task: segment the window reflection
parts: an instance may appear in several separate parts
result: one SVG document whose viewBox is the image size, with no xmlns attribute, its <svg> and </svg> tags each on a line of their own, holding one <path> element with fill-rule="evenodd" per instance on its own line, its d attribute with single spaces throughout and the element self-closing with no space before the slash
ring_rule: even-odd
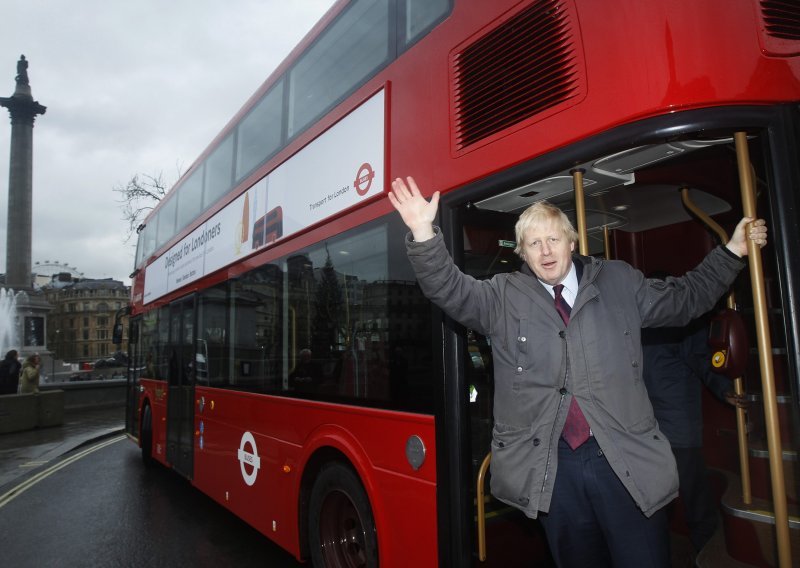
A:
<svg viewBox="0 0 800 568">
<path fill-rule="evenodd" d="M 289 74 L 290 101 L 288 131 L 289 138 L 304 129 L 329 108 L 339 101 L 350 91 L 389 59 L 390 34 L 389 29 L 389 0 L 356 1 L 298 61 Z"/>
<path fill-rule="evenodd" d="M 399 220 L 377 222 L 258 268 L 198 294 L 195 324 L 184 309 L 182 321 L 166 306 L 143 317 L 141 347 L 152 377 L 165 379 L 170 376 L 169 327 L 185 346 L 194 341 L 194 354 L 185 358 L 194 363 L 196 381 L 200 385 L 427 412 L 432 411 L 432 346 L 429 302 L 422 296 L 407 260 Z"/>
</svg>

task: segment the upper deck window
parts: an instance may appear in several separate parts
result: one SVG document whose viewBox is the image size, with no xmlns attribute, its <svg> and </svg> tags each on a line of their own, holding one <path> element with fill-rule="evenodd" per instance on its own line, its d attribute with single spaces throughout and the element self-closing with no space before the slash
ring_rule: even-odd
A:
<svg viewBox="0 0 800 568">
<path fill-rule="evenodd" d="M 203 186 L 202 168 L 199 168 L 183 183 L 177 193 L 178 200 L 176 229 L 179 230 L 183 229 L 201 213 L 203 204 L 202 200 Z"/>
<path fill-rule="evenodd" d="M 205 187 L 203 204 L 204 208 L 208 208 L 229 191 L 232 185 L 233 167 L 233 135 L 226 138 L 216 149 L 207 160 L 205 166 Z"/>
<path fill-rule="evenodd" d="M 136 265 L 140 267 L 153 253 L 229 192 L 235 186 L 283 148 L 291 140 L 373 77 L 400 53 L 423 37 L 448 15 L 453 0 L 353 0 L 291 67 L 249 111 L 234 129 L 197 168 L 192 177 L 181 184 L 172 195 L 177 203 L 169 214 L 164 212 L 166 223 L 156 231 L 164 206 L 149 221 L 152 241 L 145 244 L 146 233 L 142 231 Z"/>
<path fill-rule="evenodd" d="M 304 129 L 358 86 L 378 68 L 387 62 L 390 52 L 389 13 L 389 0 L 365 1 L 356 2 L 324 32 L 314 45 L 303 54 L 289 73 L 289 99 L 288 134 L 290 138 Z"/>
<path fill-rule="evenodd" d="M 404 24 L 405 32 L 404 37 L 406 45 L 413 43 L 426 32 L 445 15 L 449 12 L 451 0 L 406 0 L 404 10 Z"/>
<path fill-rule="evenodd" d="M 158 213 L 157 243 L 156 248 L 163 246 L 167 241 L 173 237 L 176 232 L 175 224 L 176 218 L 176 210 L 177 198 L 174 194 L 166 198 Z"/>
<path fill-rule="evenodd" d="M 137 243 L 136 260 L 136 266 L 139 267 L 152 255 L 156 248 L 156 241 L 157 217 L 153 216 L 140 232 Z"/>
<path fill-rule="evenodd" d="M 241 179 L 267 158 L 276 152 L 281 147 L 282 139 L 283 81 L 281 79 L 256 105 L 238 126 L 238 147 L 236 159 L 236 180 Z"/>
</svg>

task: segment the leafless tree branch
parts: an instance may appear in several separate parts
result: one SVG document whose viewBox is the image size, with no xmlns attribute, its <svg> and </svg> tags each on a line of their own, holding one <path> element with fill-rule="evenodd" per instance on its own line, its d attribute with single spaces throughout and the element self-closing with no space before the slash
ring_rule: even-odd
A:
<svg viewBox="0 0 800 568">
<path fill-rule="evenodd" d="M 123 219 L 128 225 L 124 242 L 128 242 L 135 233 L 137 229 L 146 216 L 167 193 L 168 186 L 163 179 L 163 173 L 155 175 L 143 174 L 136 174 L 124 185 L 117 186 L 112 189 L 120 196 L 117 200 L 121 205 Z"/>
</svg>

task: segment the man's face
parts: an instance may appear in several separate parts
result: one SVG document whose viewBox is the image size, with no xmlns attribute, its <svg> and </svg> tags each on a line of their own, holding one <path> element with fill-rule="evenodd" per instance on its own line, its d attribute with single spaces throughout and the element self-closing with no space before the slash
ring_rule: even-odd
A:
<svg viewBox="0 0 800 568">
<path fill-rule="evenodd" d="M 524 260 L 538 278 L 552 286 L 559 284 L 565 279 L 571 268 L 572 263 L 571 254 L 574 249 L 574 243 L 570 243 L 555 220 L 549 220 L 544 223 L 532 226 L 524 234 L 522 250 Z"/>
</svg>

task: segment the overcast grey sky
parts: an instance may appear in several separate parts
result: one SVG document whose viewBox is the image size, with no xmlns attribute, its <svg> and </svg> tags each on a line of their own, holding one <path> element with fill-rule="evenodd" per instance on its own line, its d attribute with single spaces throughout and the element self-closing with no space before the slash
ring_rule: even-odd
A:
<svg viewBox="0 0 800 568">
<path fill-rule="evenodd" d="M 127 282 L 133 267 L 134 241 L 123 243 L 126 227 L 114 188 L 124 184 L 135 174 L 163 175 L 165 181 L 174 182 L 317 21 L 333 4 L 335 0 L 135 0 L 4 0 L 0 14 L 0 96 L 12 96 L 15 86 L 16 64 L 21 54 L 26 55 L 33 98 L 48 108 L 45 115 L 37 117 L 34 128 L 32 261 L 65 263 L 92 278 L 112 277 Z M 5 272 L 9 148 L 11 127 L 7 110 L 0 107 L 0 272 Z"/>
</svg>

